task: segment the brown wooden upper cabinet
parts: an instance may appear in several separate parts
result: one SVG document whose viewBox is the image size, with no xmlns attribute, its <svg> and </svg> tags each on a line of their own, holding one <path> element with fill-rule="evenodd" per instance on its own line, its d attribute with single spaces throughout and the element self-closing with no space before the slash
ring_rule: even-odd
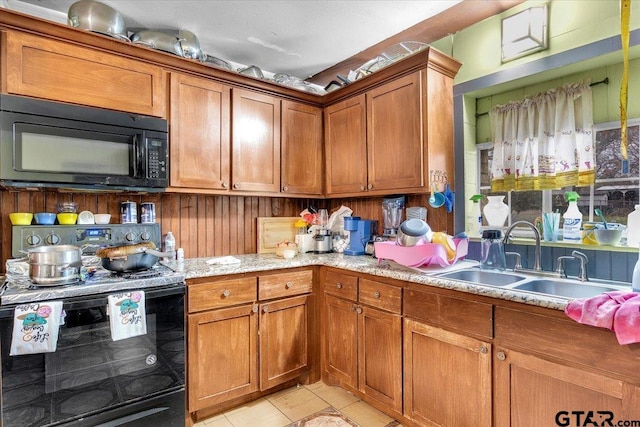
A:
<svg viewBox="0 0 640 427">
<path fill-rule="evenodd" d="M 417 71 L 376 87 L 364 93 L 329 106 L 325 110 L 325 132 L 327 176 L 326 189 L 329 196 L 387 195 L 390 191 L 396 192 L 415 193 L 428 191 L 430 173 L 437 170 L 446 173 L 451 184 L 453 179 L 453 119 L 452 78 L 429 68 Z"/>
<path fill-rule="evenodd" d="M 230 181 L 230 103 L 231 91 L 230 87 L 211 80 L 173 72 L 171 76 L 170 155 L 170 183 L 171 187 L 198 189 L 228 190 Z"/>
<path fill-rule="evenodd" d="M 161 117 L 166 117 L 166 85 L 162 67 L 103 51 L 17 31 L 7 30 L 2 33 L 3 57 L 6 72 L 3 76 L 2 86 L 7 93 L 33 97 Z"/>
<path fill-rule="evenodd" d="M 285 100 L 282 104 L 282 140 L 281 189 L 282 193 L 292 196 L 322 196 L 323 190 L 322 181 L 324 174 L 322 151 L 323 142 L 322 109 L 301 103 Z"/>
<path fill-rule="evenodd" d="M 241 89 L 234 88 L 232 92 L 232 135 L 231 166 L 231 190 L 254 192 L 280 193 L 280 136 L 281 100 L 272 96 Z"/>
</svg>

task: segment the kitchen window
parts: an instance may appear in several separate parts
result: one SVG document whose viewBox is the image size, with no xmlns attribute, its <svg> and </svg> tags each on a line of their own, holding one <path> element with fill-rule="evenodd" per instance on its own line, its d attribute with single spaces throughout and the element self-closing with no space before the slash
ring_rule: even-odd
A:
<svg viewBox="0 0 640 427">
<path fill-rule="evenodd" d="M 478 194 L 489 195 L 505 195 L 505 202 L 512 208 L 508 224 L 522 219 L 532 222 L 544 212 L 558 211 L 562 213 L 566 211 L 568 204 L 564 198 L 565 191 L 577 191 L 580 195 L 578 205 L 586 220 L 592 221 L 594 208 L 600 208 L 608 221 L 626 224 L 627 215 L 634 210 L 634 206 L 640 203 L 640 166 L 639 157 L 640 119 L 630 119 L 628 123 L 628 165 L 624 165 L 620 151 L 620 122 L 603 123 L 594 125 L 595 143 L 595 161 L 596 179 L 595 184 L 585 187 L 568 187 L 552 190 L 512 191 L 499 193 L 491 192 L 490 173 L 493 154 L 493 142 L 483 143 L 476 146 L 479 176 L 477 180 L 478 186 Z M 482 208 L 486 203 L 486 199 L 481 202 Z"/>
</svg>

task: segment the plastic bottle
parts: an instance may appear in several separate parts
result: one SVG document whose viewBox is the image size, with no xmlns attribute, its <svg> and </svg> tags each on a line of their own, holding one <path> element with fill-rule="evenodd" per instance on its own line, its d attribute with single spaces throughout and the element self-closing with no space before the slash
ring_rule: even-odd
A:
<svg viewBox="0 0 640 427">
<path fill-rule="evenodd" d="M 582 241 L 581 230 L 582 221 L 583 217 L 577 206 L 577 201 L 580 196 L 576 192 L 570 191 L 565 193 L 565 197 L 569 204 L 567 210 L 563 216 L 563 241 L 569 243 L 579 243 Z"/>
<path fill-rule="evenodd" d="M 469 200 L 473 201 L 472 214 L 474 221 L 474 226 L 471 232 L 478 235 L 482 235 L 482 214 L 481 209 L 480 202 L 484 196 L 481 194 L 477 194 L 472 196 Z"/>
<path fill-rule="evenodd" d="M 640 205 L 635 205 L 635 210 L 630 213 L 627 218 L 627 246 L 632 247 L 638 248 L 640 243 Z"/>
<path fill-rule="evenodd" d="M 637 261 L 633 271 L 632 282 L 632 290 L 635 292 L 640 292 L 640 251 L 639 253 L 639 257 L 638 261 Z"/>
<path fill-rule="evenodd" d="M 170 230 L 166 235 L 164 241 L 165 247 L 164 252 L 168 254 L 168 255 L 165 259 L 165 260 L 172 261 L 176 259 L 176 243 L 175 238 Z"/>
</svg>

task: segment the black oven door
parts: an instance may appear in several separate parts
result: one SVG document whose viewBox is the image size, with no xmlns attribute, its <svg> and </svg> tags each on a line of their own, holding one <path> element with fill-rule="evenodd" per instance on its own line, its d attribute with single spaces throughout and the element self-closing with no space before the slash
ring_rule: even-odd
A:
<svg viewBox="0 0 640 427">
<path fill-rule="evenodd" d="M 183 426 L 185 417 L 184 385 L 185 375 L 184 284 L 145 290 L 147 334 L 118 341 L 112 341 L 107 310 L 106 295 L 75 298 L 64 301 L 65 323 L 60 329 L 56 352 L 29 355 L 9 356 L 13 322 L 13 308 L 0 309 L 1 364 L 2 368 L 2 426 L 10 427 L 67 425 L 72 426 L 144 426 L 148 425 Z"/>
</svg>

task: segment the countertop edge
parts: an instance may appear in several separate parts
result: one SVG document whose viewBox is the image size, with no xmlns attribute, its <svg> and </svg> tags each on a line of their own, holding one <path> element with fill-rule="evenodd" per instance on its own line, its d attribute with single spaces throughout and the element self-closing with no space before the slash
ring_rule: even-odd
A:
<svg viewBox="0 0 640 427">
<path fill-rule="evenodd" d="M 232 256 L 241 262 L 230 264 L 208 264 L 208 260 L 223 259 L 214 257 L 186 259 L 180 262 L 163 262 L 169 267 L 184 274 L 186 279 L 191 279 L 286 269 L 315 266 L 324 266 L 419 284 L 493 298 L 563 311 L 570 299 L 521 291 L 434 277 L 435 272 L 431 274 L 422 273 L 386 260 L 380 262 L 376 259 L 368 256 L 349 256 L 342 254 L 323 254 L 319 255 L 301 254 L 289 260 L 279 257 L 274 254 L 248 254 Z"/>
</svg>

